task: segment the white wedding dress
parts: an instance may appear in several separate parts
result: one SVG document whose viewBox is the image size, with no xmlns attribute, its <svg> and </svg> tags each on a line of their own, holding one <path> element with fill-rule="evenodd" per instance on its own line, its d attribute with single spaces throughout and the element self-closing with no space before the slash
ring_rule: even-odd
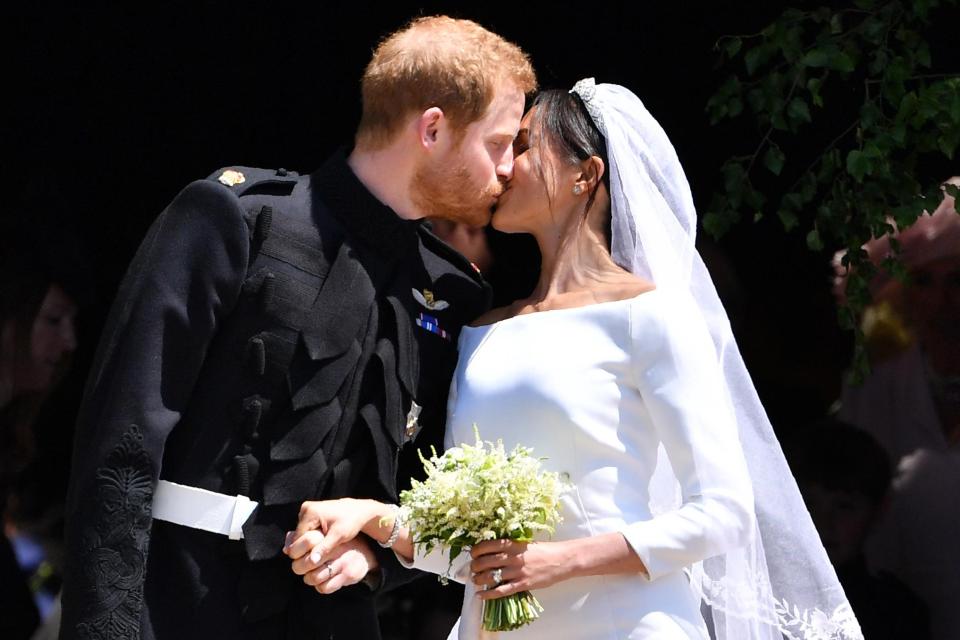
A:
<svg viewBox="0 0 960 640">
<path fill-rule="evenodd" d="M 532 447 L 547 469 L 567 474 L 575 487 L 562 500 L 563 522 L 552 539 L 560 540 L 620 531 L 648 568 L 650 575 L 624 574 L 571 579 L 534 592 L 546 610 L 535 623 L 503 635 L 505 639 L 662 639 L 709 638 L 698 599 L 683 570 L 692 564 L 744 544 L 754 529 L 753 495 L 731 408 L 723 388 L 713 343 L 694 303 L 683 296 L 657 290 L 630 299 L 517 316 L 484 327 L 465 327 L 460 338 L 460 359 L 451 388 L 446 445 L 473 441 L 475 423 L 483 440 L 502 439 L 508 450 L 516 444 Z M 450 568 L 446 554 L 437 550 L 415 558 L 413 566 L 467 583 L 461 618 L 450 637 L 470 640 L 499 636 L 481 630 L 481 606 L 469 578 L 469 554 L 462 554 Z M 676 505 L 650 505 L 650 485 L 665 480 L 678 484 Z"/>
</svg>

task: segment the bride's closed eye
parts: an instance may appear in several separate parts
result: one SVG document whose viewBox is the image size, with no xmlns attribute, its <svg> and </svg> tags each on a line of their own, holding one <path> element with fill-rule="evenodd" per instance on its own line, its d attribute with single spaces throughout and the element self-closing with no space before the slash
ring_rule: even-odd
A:
<svg viewBox="0 0 960 640">
<path fill-rule="evenodd" d="M 521 129 L 513 141 L 513 150 L 515 156 L 522 154 L 529 149 L 529 134 L 527 129 Z"/>
</svg>

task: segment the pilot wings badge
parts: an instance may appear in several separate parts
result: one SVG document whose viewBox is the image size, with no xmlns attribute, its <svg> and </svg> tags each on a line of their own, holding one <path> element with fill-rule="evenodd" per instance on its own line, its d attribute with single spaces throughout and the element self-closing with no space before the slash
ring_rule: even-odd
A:
<svg viewBox="0 0 960 640">
<path fill-rule="evenodd" d="M 418 289 L 413 289 L 412 292 L 415 299 L 423 306 L 429 310 L 434 311 L 441 311 L 446 309 L 451 305 L 446 301 L 434 299 L 434 293 L 429 290 L 425 289 L 421 293 Z"/>
</svg>

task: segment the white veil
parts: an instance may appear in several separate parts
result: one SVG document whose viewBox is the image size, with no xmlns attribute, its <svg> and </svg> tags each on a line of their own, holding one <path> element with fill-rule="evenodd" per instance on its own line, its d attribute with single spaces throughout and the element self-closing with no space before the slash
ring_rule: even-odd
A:
<svg viewBox="0 0 960 640">
<path fill-rule="evenodd" d="M 664 131 L 633 93 L 617 84 L 595 84 L 592 78 L 579 81 L 570 92 L 579 95 L 607 143 L 612 210 L 612 255 L 616 262 L 633 273 L 644 276 L 663 288 L 689 292 L 705 318 L 717 352 L 752 482 L 755 499 L 756 529 L 749 545 L 694 565 L 690 572 L 691 583 L 706 605 L 703 610 L 718 640 L 788 639 L 793 640 L 862 640 L 861 631 L 818 536 L 738 350 L 729 323 L 710 276 L 695 247 L 696 214 L 688 182 L 673 147 Z M 656 512 L 679 507 L 679 489 L 668 464 L 659 464 L 651 488 L 651 506 Z"/>
</svg>

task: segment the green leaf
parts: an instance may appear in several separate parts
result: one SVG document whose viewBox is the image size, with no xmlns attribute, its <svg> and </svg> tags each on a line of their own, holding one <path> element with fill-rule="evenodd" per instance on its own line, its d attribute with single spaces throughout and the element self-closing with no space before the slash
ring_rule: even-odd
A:
<svg viewBox="0 0 960 640">
<path fill-rule="evenodd" d="M 779 44 L 781 53 L 787 62 L 794 64 L 802 56 L 804 47 L 803 40 L 803 28 L 799 23 L 793 26 L 785 29 Z"/>
<path fill-rule="evenodd" d="M 806 242 L 809 249 L 816 252 L 823 251 L 824 246 L 818 230 L 814 228 L 806 235 Z"/>
<path fill-rule="evenodd" d="M 919 43 L 919 45 L 915 53 L 915 58 L 918 65 L 925 68 L 929 68 L 932 63 L 929 45 L 925 42 Z"/>
<path fill-rule="evenodd" d="M 729 58 L 733 58 L 740 50 L 742 46 L 742 39 L 739 37 L 732 37 L 724 40 L 724 51 Z"/>
<path fill-rule="evenodd" d="M 943 187 L 946 193 L 950 196 L 956 198 L 960 198 L 960 186 L 952 183 L 944 183 Z"/>
<path fill-rule="evenodd" d="M 756 113 L 763 111 L 766 107 L 768 103 L 768 98 L 767 94 L 763 89 L 757 88 L 752 88 L 747 94 L 747 100 L 752 110 Z"/>
<path fill-rule="evenodd" d="M 785 204 L 789 206 L 790 209 L 794 211 L 798 211 L 802 209 L 803 205 L 802 199 L 798 193 L 794 192 L 790 192 L 785 195 L 783 200 Z"/>
<path fill-rule="evenodd" d="M 876 101 L 872 100 L 865 103 L 861 109 L 860 118 L 861 116 L 861 127 L 865 130 L 872 129 L 882 117 L 882 113 L 877 105 Z"/>
<path fill-rule="evenodd" d="M 830 8 L 821 6 L 816 9 L 813 13 L 813 18 L 815 22 L 820 23 L 825 23 L 829 21 L 833 14 L 833 12 Z"/>
<path fill-rule="evenodd" d="M 734 75 L 729 75 L 716 91 L 709 99 L 706 106 L 706 110 L 710 116 L 712 125 L 716 123 L 725 117 L 736 115 L 742 110 L 742 103 L 740 98 L 742 89 L 739 78 Z M 740 105 L 739 109 L 735 113 L 731 113 L 731 106 L 736 103 Z"/>
<path fill-rule="evenodd" d="M 918 99 L 915 92 L 909 92 L 904 95 L 900 101 L 896 119 L 901 122 L 911 117 L 917 109 L 918 103 Z"/>
<path fill-rule="evenodd" d="M 716 239 L 721 238 L 733 224 L 739 221 L 740 214 L 738 209 L 732 207 L 728 199 L 720 194 L 715 194 L 712 198 L 707 212 L 703 217 L 703 230 Z"/>
<path fill-rule="evenodd" d="M 706 233 L 716 240 L 718 240 L 725 235 L 733 223 L 732 216 L 726 215 L 726 212 L 720 213 L 713 211 L 708 211 L 703 217 L 703 228 Z"/>
<path fill-rule="evenodd" d="M 886 66 L 884 72 L 884 80 L 891 83 L 901 82 L 907 79 L 910 74 L 910 67 L 905 59 L 901 56 L 895 56 Z"/>
<path fill-rule="evenodd" d="M 746 68 L 748 75 L 753 75 L 757 69 L 763 62 L 765 57 L 765 53 L 762 46 L 758 46 L 749 50 L 745 55 L 744 59 Z"/>
<path fill-rule="evenodd" d="M 830 60 L 829 68 L 846 73 L 852 72 L 855 68 L 855 61 L 847 52 L 840 52 Z"/>
<path fill-rule="evenodd" d="M 762 208 L 766 202 L 766 197 L 758 190 L 752 187 L 752 185 L 747 185 L 744 191 L 744 196 L 743 201 L 746 206 L 758 210 Z"/>
<path fill-rule="evenodd" d="M 722 167 L 722 171 L 724 178 L 724 182 L 725 190 L 729 193 L 739 192 L 747 182 L 746 179 L 746 173 L 743 165 L 739 162 L 729 162 Z"/>
<path fill-rule="evenodd" d="M 793 98 L 787 108 L 787 114 L 794 122 L 811 122 L 811 116 L 809 108 L 806 102 L 800 98 Z"/>
<path fill-rule="evenodd" d="M 898 228 L 906 228 L 913 224 L 925 208 L 924 199 L 918 197 L 902 205 L 892 208 L 891 212 Z"/>
<path fill-rule="evenodd" d="M 931 7 L 937 3 L 930 0 L 913 0 L 911 4 L 913 10 L 916 15 L 923 19 L 927 17 Z"/>
<path fill-rule="evenodd" d="M 871 140 L 865 144 L 863 149 L 863 153 L 868 159 L 873 160 L 881 159 L 884 155 L 882 150 L 880 148 L 875 142 Z"/>
<path fill-rule="evenodd" d="M 763 160 L 765 166 L 774 174 L 779 176 L 785 163 L 785 155 L 775 146 L 771 145 L 765 154 Z"/>
<path fill-rule="evenodd" d="M 838 13 L 834 14 L 830 20 L 830 30 L 832 34 L 839 34 L 843 32 L 842 19 L 842 15 Z"/>
<path fill-rule="evenodd" d="M 857 182 L 862 182 L 864 178 L 870 170 L 870 161 L 861 151 L 856 149 L 849 152 L 846 161 L 847 172 L 854 177 Z"/>
<path fill-rule="evenodd" d="M 888 27 L 888 23 L 873 14 L 862 23 L 862 30 L 867 41 L 873 44 L 880 44 Z"/>
<path fill-rule="evenodd" d="M 852 72 L 855 67 L 854 59 L 846 52 L 840 50 L 836 45 L 828 44 L 828 45 L 817 47 L 808 52 L 801 60 L 801 64 L 814 68 L 827 68 L 847 73 Z"/>
<path fill-rule="evenodd" d="M 874 76 L 879 75 L 882 73 L 888 60 L 888 55 L 886 49 L 878 49 L 874 54 L 868 66 L 869 73 Z"/>
<path fill-rule="evenodd" d="M 730 117 L 734 117 L 742 113 L 743 109 L 743 102 L 739 97 L 735 97 L 730 99 L 726 107 L 727 113 Z"/>
<path fill-rule="evenodd" d="M 778 212 L 778 216 L 786 231 L 791 231 L 799 225 L 799 221 L 795 212 L 790 210 L 781 208 Z"/>
<path fill-rule="evenodd" d="M 897 123 L 891 130 L 891 136 L 894 141 L 901 147 L 904 145 L 906 137 L 906 129 L 905 125 L 901 123 Z"/>
<path fill-rule="evenodd" d="M 956 149 L 960 140 L 960 129 L 955 129 L 952 131 L 946 132 L 938 139 L 938 148 L 948 159 L 953 160 Z"/>
<path fill-rule="evenodd" d="M 960 126 L 960 86 L 946 86 L 947 90 L 950 91 L 949 104 L 947 112 L 954 126 Z"/>
<path fill-rule="evenodd" d="M 809 67 L 818 68 L 828 67 L 830 64 L 831 57 L 836 50 L 835 48 L 831 49 L 825 48 L 815 48 L 807 53 L 801 60 L 802 64 Z"/>
<path fill-rule="evenodd" d="M 895 34 L 896 39 L 904 44 L 908 48 L 914 48 L 918 43 L 920 39 L 919 33 L 912 29 L 907 28 L 902 24 L 896 31 Z M 911 0 L 915 7 L 922 0 Z"/>
</svg>

